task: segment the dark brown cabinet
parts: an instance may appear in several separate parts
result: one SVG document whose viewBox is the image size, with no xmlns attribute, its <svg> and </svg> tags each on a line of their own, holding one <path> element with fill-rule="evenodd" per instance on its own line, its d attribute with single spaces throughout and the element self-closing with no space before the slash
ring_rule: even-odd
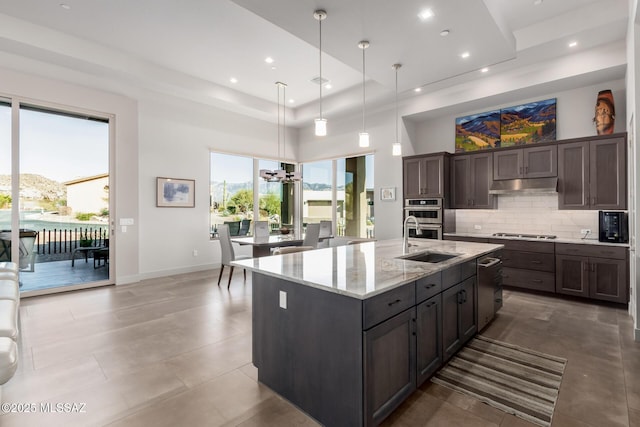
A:
<svg viewBox="0 0 640 427">
<path fill-rule="evenodd" d="M 416 360 L 417 366 L 417 385 L 418 387 L 431 377 L 442 364 L 442 311 L 441 294 L 437 295 L 423 302 L 416 307 L 416 322 L 417 344 Z"/>
<path fill-rule="evenodd" d="M 404 198 L 410 198 L 431 197 L 444 198 L 446 193 L 449 191 L 447 186 L 449 171 L 449 154 L 445 153 L 440 153 L 431 155 L 404 157 L 403 161 L 403 174 L 404 180 L 403 184 L 404 194 Z"/>
<path fill-rule="evenodd" d="M 542 242 L 518 240 L 500 239 L 490 239 L 491 243 L 501 244 L 505 245 L 502 256 L 503 266 L 503 285 L 508 286 L 540 291 L 555 292 L 555 247 L 553 242 Z"/>
<path fill-rule="evenodd" d="M 416 343 L 414 328 L 416 310 L 412 308 L 364 332 L 364 373 L 365 393 L 364 397 L 366 425 L 378 425 L 386 417 L 416 389 L 416 365 L 415 361 Z"/>
<path fill-rule="evenodd" d="M 568 143 L 562 143 L 558 145 L 558 177 L 559 209 L 626 209 L 626 144 L 624 135 L 609 138 Z"/>
<path fill-rule="evenodd" d="M 554 144 L 550 146 L 532 147 L 521 149 L 512 149 L 501 151 L 495 151 L 493 154 L 493 179 L 497 180 L 527 178 L 532 178 L 553 177 L 557 176 L 557 148 Z"/>
<path fill-rule="evenodd" d="M 446 290 L 442 294 L 442 315 L 443 329 L 442 333 L 443 361 L 445 362 L 451 358 L 477 331 L 476 295 L 476 277 L 473 276 L 454 286 Z"/>
<path fill-rule="evenodd" d="M 611 247 L 590 247 L 586 245 L 558 244 L 556 259 L 556 292 L 560 293 L 620 303 L 627 303 L 628 299 L 627 286 L 628 280 L 627 275 L 628 267 L 626 248 Z"/>
<path fill-rule="evenodd" d="M 495 208 L 495 200 L 493 195 L 489 194 L 489 190 L 493 181 L 493 158 L 491 153 L 482 153 L 480 154 L 460 155 L 454 156 L 452 163 L 451 181 L 452 199 L 451 197 L 452 208 L 457 208 L 468 209 L 472 208 L 479 209 L 491 209 Z"/>
</svg>

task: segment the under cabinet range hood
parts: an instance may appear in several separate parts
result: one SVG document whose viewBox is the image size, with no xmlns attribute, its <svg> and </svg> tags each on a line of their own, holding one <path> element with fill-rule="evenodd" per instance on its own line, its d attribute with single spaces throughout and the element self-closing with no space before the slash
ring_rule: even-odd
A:
<svg viewBox="0 0 640 427">
<path fill-rule="evenodd" d="M 523 179 L 501 180 L 493 181 L 492 185 L 489 191 L 490 194 L 523 194 L 546 193 L 553 193 L 557 192 L 557 177 L 550 177 L 548 178 L 531 178 Z"/>
</svg>

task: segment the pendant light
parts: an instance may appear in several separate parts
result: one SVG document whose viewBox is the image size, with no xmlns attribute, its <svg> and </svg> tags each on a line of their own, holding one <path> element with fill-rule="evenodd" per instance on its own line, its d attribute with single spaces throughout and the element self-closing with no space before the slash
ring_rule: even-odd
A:
<svg viewBox="0 0 640 427">
<path fill-rule="evenodd" d="M 285 104 L 286 96 L 286 90 L 287 84 L 280 82 L 276 82 L 277 92 L 277 104 L 278 102 L 277 118 L 278 140 L 277 138 L 278 148 L 278 159 L 281 167 L 284 167 L 286 156 L 286 108 Z M 281 182 L 286 183 L 300 180 L 301 176 L 300 172 L 288 172 L 284 169 L 271 170 L 265 169 L 261 169 L 259 172 L 260 177 L 269 182 Z M 282 112 L 283 118 L 282 122 L 283 126 L 282 132 L 283 150 L 283 157 L 280 156 L 280 134 L 281 136 L 280 117 L 281 112 L 280 95 L 282 91 Z"/>
<path fill-rule="evenodd" d="M 322 75 L 322 21 L 326 19 L 327 15 L 326 11 L 322 10 L 316 10 L 313 15 L 315 19 L 319 21 L 319 73 L 320 71 L 319 80 L 319 84 L 320 88 L 319 91 L 320 97 L 319 95 L 320 113 L 319 118 L 315 118 L 315 136 L 326 136 L 327 130 L 327 121 L 323 118 L 322 113 L 322 88 L 323 84 Z"/>
<path fill-rule="evenodd" d="M 402 65 L 398 63 L 391 66 L 395 71 L 395 107 L 396 137 L 396 142 L 392 146 L 392 156 L 402 156 L 402 147 L 400 141 L 401 140 L 399 132 L 398 123 L 398 116 L 399 118 L 398 111 L 398 70 Z"/>
<path fill-rule="evenodd" d="M 369 46 L 369 42 L 365 40 L 359 42 L 358 46 L 362 51 L 362 92 L 363 96 L 362 109 L 362 130 L 359 134 L 359 147 L 369 147 L 369 135 L 365 129 L 365 51 Z"/>
</svg>

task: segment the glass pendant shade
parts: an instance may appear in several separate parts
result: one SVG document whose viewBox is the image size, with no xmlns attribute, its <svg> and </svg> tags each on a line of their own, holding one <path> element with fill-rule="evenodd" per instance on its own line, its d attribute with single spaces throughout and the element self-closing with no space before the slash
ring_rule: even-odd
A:
<svg viewBox="0 0 640 427">
<path fill-rule="evenodd" d="M 319 118 L 315 119 L 315 135 L 318 136 L 326 136 L 327 132 L 327 120 L 323 118 Z"/>
<path fill-rule="evenodd" d="M 395 156 L 401 156 L 402 154 L 402 148 L 401 143 L 397 142 L 392 144 L 392 155 Z"/>
<path fill-rule="evenodd" d="M 359 147 L 369 147 L 369 134 L 366 132 L 360 132 L 359 135 Z"/>
</svg>

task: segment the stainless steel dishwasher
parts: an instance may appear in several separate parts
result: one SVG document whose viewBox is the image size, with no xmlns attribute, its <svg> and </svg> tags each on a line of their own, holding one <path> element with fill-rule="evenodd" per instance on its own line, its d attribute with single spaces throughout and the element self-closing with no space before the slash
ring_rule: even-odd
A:
<svg viewBox="0 0 640 427">
<path fill-rule="evenodd" d="M 494 252 L 478 260 L 477 265 L 478 291 L 478 317 L 477 321 L 478 331 L 480 331 L 489 324 L 502 304 L 502 264 L 500 252 Z"/>
</svg>

